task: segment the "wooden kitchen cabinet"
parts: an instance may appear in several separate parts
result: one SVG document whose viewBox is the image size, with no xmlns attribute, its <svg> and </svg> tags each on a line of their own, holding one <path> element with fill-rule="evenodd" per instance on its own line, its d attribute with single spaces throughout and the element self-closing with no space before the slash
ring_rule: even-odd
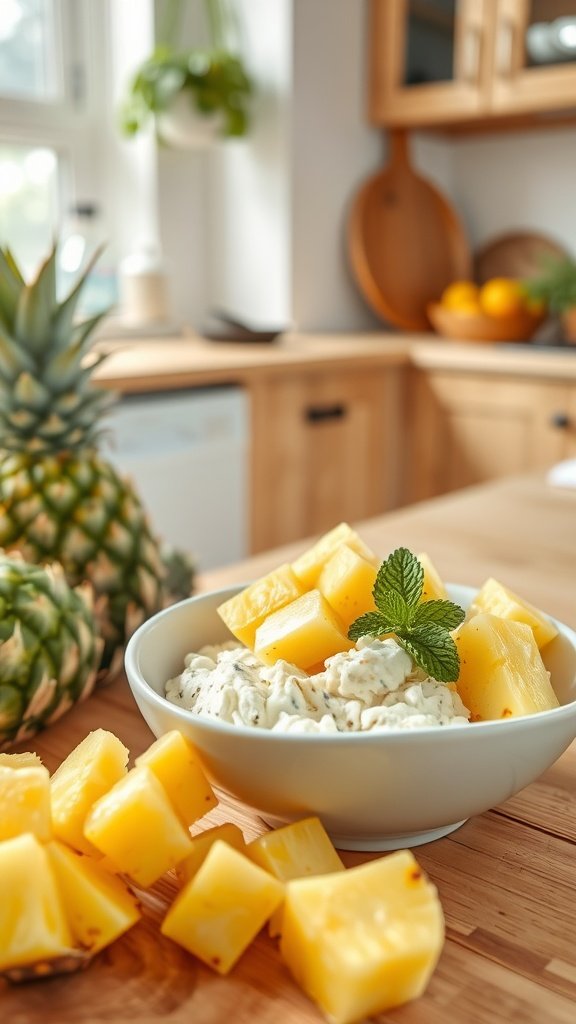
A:
<svg viewBox="0 0 576 1024">
<path fill-rule="evenodd" d="M 398 428 L 405 377 L 402 368 L 356 370 L 349 368 L 335 370 L 308 370 L 256 381 L 251 384 L 252 449 L 252 528 L 251 549 L 254 553 L 328 530 L 340 521 L 356 521 L 395 507 L 399 502 L 399 473 L 400 457 Z"/>
<path fill-rule="evenodd" d="M 489 374 L 427 371 L 411 369 L 410 374 L 406 469 L 402 493 L 404 502 L 418 501 L 495 478 L 546 468 L 563 458 L 576 457 L 576 383 L 564 384 L 554 380 L 542 381 Z"/>
<path fill-rule="evenodd" d="M 538 122 L 540 118 L 576 112 L 576 8 L 572 0 L 371 0 L 370 51 L 370 112 L 373 122 L 388 127 L 420 127 L 465 128 L 494 125 L 499 121 Z"/>
</svg>

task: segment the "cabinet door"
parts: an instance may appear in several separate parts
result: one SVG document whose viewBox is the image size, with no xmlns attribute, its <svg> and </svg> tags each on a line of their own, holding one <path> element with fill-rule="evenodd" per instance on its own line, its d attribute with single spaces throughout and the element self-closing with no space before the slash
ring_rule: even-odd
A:
<svg viewBox="0 0 576 1024">
<path fill-rule="evenodd" d="M 498 113 L 526 113 L 574 107 L 574 98 L 576 94 L 576 3 L 572 0 L 497 0 L 497 13 L 493 44 L 494 50 L 491 101 L 492 109 Z"/>
<path fill-rule="evenodd" d="M 404 495 L 406 501 L 416 501 L 503 476 L 512 475 L 547 467 L 565 456 L 570 431 L 563 422 L 570 417 L 568 389 L 562 385 L 483 375 L 414 372 L 409 424 L 409 450 Z"/>
<path fill-rule="evenodd" d="M 370 104 L 372 118 L 376 123 L 389 126 L 412 126 L 443 123 L 481 115 L 486 112 L 489 93 L 489 51 L 485 38 L 491 24 L 489 16 L 494 0 L 372 0 L 370 33 L 371 59 Z"/>
<path fill-rule="evenodd" d="M 328 530 L 340 521 L 354 521 L 380 513 L 396 505 L 398 500 L 397 471 L 399 460 L 397 433 L 403 375 L 401 369 L 377 370 L 364 371 L 310 372 L 262 381 L 252 389 L 252 550 L 256 552 Z"/>
</svg>

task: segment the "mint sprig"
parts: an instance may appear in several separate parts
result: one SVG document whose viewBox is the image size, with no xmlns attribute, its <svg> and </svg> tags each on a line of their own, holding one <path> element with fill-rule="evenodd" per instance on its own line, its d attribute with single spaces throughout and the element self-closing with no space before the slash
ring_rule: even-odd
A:
<svg viewBox="0 0 576 1024">
<path fill-rule="evenodd" d="M 458 679 L 460 665 L 458 651 L 450 633 L 464 620 L 465 612 L 459 605 L 447 600 L 433 600 L 422 602 L 424 570 L 417 557 L 406 548 L 401 547 L 395 550 L 380 566 L 373 589 L 373 595 L 377 610 L 360 616 L 349 628 L 348 636 L 353 642 L 364 636 L 378 637 L 388 633 L 394 634 L 398 642 L 421 668 L 430 676 L 441 682 L 454 682 Z"/>
</svg>

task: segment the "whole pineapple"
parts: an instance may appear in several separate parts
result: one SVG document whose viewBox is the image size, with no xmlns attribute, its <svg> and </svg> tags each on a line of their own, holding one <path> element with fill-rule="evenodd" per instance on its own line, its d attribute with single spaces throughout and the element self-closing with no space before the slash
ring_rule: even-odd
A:
<svg viewBox="0 0 576 1024">
<path fill-rule="evenodd" d="M 98 452 L 102 416 L 115 397 L 92 383 L 91 374 L 106 356 L 90 353 L 92 333 L 104 313 L 79 323 L 76 317 L 77 302 L 91 266 L 87 267 L 70 294 L 60 303 L 56 295 L 56 245 L 32 282 L 26 283 L 10 251 L 0 249 L 0 548 L 20 550 L 28 563 L 60 562 L 71 587 L 89 580 L 96 595 L 95 611 L 104 646 L 100 676 L 114 673 L 121 666 L 125 641 L 138 624 L 172 599 L 167 592 L 167 571 L 158 541 L 150 530 L 146 513 L 133 487 Z M 192 571 L 187 580 L 192 586 Z"/>
<path fill-rule="evenodd" d="M 0 749 L 28 738 L 59 717 L 79 700 L 87 696 L 94 686 L 101 655 L 102 641 L 97 637 L 92 608 L 92 588 L 87 584 L 74 589 L 68 586 L 61 565 L 38 566 L 27 564 L 18 553 L 8 556 L 0 552 Z"/>
</svg>

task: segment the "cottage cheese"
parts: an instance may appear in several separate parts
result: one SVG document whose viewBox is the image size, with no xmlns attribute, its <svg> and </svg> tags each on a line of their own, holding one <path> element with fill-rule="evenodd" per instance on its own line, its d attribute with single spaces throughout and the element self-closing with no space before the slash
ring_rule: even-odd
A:
<svg viewBox="0 0 576 1024">
<path fill-rule="evenodd" d="M 264 666 L 252 652 L 232 641 L 217 647 L 207 646 L 186 656 L 183 674 L 167 682 L 165 690 L 168 700 L 203 717 L 215 718 L 236 725 L 250 726 L 278 732 L 316 733 L 365 732 L 380 729 L 406 729 L 467 723 L 469 715 L 454 687 L 425 676 L 399 644 L 393 639 L 377 640 L 362 637 L 350 651 L 334 655 L 326 660 L 324 672 L 311 676 L 281 659 L 272 666 Z"/>
</svg>

